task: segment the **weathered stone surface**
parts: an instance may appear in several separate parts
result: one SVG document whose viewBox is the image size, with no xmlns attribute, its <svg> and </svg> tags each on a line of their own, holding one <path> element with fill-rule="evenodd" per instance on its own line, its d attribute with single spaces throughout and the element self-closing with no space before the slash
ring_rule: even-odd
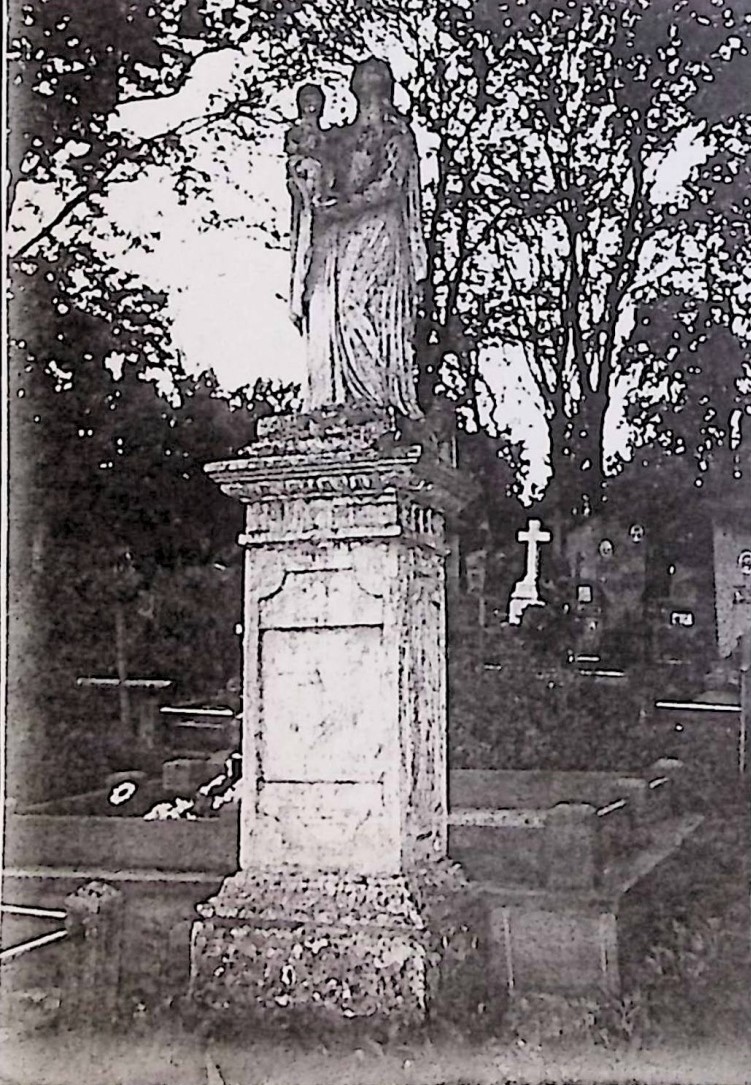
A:
<svg viewBox="0 0 751 1085">
<path fill-rule="evenodd" d="M 598 902 L 562 898 L 539 901 L 531 893 L 528 899 L 513 904 L 493 905 L 490 901 L 493 952 L 496 956 L 496 967 L 505 971 L 509 993 L 563 990 L 578 992 L 604 991 L 617 992 L 619 985 L 616 914 Z"/>
<path fill-rule="evenodd" d="M 485 882 L 486 902 L 490 914 L 491 944 L 495 971 L 504 973 L 509 994 L 539 991 L 557 991 L 572 994 L 599 993 L 618 994 L 624 989 L 624 964 L 637 959 L 648 916 L 663 914 L 665 890 L 676 882 L 676 872 L 685 862 L 682 850 L 703 819 L 698 814 L 662 822 L 648 847 L 640 847 L 631 854 L 619 858 L 603 870 L 598 884 L 558 887 L 533 888 Z"/>
<path fill-rule="evenodd" d="M 250 505 L 245 545 L 304 537 L 306 532 L 315 532 L 314 538 L 425 533 L 430 537 L 440 535 L 447 515 L 456 515 L 476 491 L 472 483 L 446 462 L 445 451 L 429 426 L 397 424 L 391 411 L 367 414 L 339 408 L 311 415 L 261 420 L 258 426 L 258 438 L 236 459 L 208 464 L 205 471 L 229 495 Z M 425 516 L 400 506 L 419 503 Z M 348 512 L 333 498 L 344 497 Z M 312 501 L 309 505 L 294 498 Z"/>
<path fill-rule="evenodd" d="M 246 674 L 241 864 L 268 867 L 297 863 L 312 869 L 335 867 L 370 873 L 399 872 L 410 856 L 439 858 L 445 854 L 445 715 L 443 563 L 436 555 L 395 544 L 364 543 L 255 551 L 246 582 L 245 648 Z"/>
<path fill-rule="evenodd" d="M 80 1027 L 111 1024 L 117 1012 L 121 969 L 121 957 L 124 921 L 124 898 L 120 891 L 103 882 L 91 881 L 66 899 L 66 927 L 71 937 L 71 953 L 66 957 L 65 990 L 63 998 L 63 1012 L 68 1020 L 75 1022 Z"/>
<path fill-rule="evenodd" d="M 467 499 L 467 488 L 456 470 L 439 460 L 430 444 L 405 443 L 390 411 L 361 415 L 346 409 L 309 416 L 265 420 L 242 459 L 208 466 L 208 473 L 229 493 L 246 503 L 246 527 L 240 541 L 245 548 L 243 778 L 240 867 L 275 869 L 286 865 L 374 874 L 395 873 L 446 855 L 445 555 L 448 551 L 447 516 Z"/>
<path fill-rule="evenodd" d="M 406 1020 L 425 1016 L 450 962 L 476 957 L 476 936 L 467 924 L 466 888 L 457 874 L 444 872 L 447 844 L 445 590 L 448 519 L 468 498 L 460 473 L 439 458 L 433 445 L 405 438 L 389 410 L 363 415 L 339 409 L 301 418 L 267 420 L 242 458 L 206 468 L 225 492 L 246 504 L 244 603 L 243 779 L 241 787 L 240 870 L 202 910 L 192 936 L 193 996 L 216 1009 L 321 1011 L 341 1017 L 397 1016 Z M 452 913 L 458 891 L 463 905 Z"/>
<path fill-rule="evenodd" d="M 401 1022 L 418 1021 L 431 1011 L 450 1016 L 471 1012 L 490 999 L 490 973 L 480 964 L 485 952 L 485 912 L 456 867 L 442 865 L 407 875 L 355 877 L 334 872 L 311 875 L 289 870 L 281 874 L 244 871 L 225 882 L 219 894 L 198 909 L 202 919 L 194 925 L 191 951 L 192 995 L 203 1006 L 249 1017 L 261 1011 L 316 1013 L 329 1018 L 398 1018 Z"/>
<path fill-rule="evenodd" d="M 593 888 L 599 876 L 600 863 L 597 814 L 594 806 L 584 803 L 559 803 L 547 813 L 545 831 L 544 864 L 547 884 L 550 889 L 575 890 Z"/>
</svg>

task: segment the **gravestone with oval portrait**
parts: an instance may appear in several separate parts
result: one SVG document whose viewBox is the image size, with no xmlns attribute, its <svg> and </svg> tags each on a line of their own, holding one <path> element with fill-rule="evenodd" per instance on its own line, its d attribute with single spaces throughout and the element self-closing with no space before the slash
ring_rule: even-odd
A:
<svg viewBox="0 0 751 1085">
<path fill-rule="evenodd" d="M 743 531 L 730 526 L 716 525 L 714 533 L 715 595 L 718 645 L 721 656 L 728 657 L 734 652 L 742 635 L 751 633 L 751 531 Z"/>
</svg>

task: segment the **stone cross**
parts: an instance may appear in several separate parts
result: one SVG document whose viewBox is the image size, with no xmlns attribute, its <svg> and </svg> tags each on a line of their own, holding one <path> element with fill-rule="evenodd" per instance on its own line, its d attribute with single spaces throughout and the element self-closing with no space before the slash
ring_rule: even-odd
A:
<svg viewBox="0 0 751 1085">
<path fill-rule="evenodd" d="M 540 558 L 540 546 L 551 541 L 551 533 L 543 529 L 540 519 L 529 519 L 526 530 L 522 530 L 517 533 L 517 541 L 527 544 L 526 568 L 524 577 L 515 584 L 509 603 L 509 624 L 520 624 L 524 610 L 531 605 L 541 606 L 545 603 L 539 596 L 538 585 Z"/>
<path fill-rule="evenodd" d="M 135 737 L 138 746 L 152 748 L 160 742 L 160 706 L 167 691 L 171 690 L 174 684 L 173 680 L 157 679 L 136 679 L 82 676 L 76 679 L 77 687 L 106 691 L 115 690 L 120 695 L 124 692 L 129 695 L 133 693 L 136 698 L 137 719 Z M 124 720 L 121 714 L 122 736 L 131 735 L 129 714 Z"/>
</svg>

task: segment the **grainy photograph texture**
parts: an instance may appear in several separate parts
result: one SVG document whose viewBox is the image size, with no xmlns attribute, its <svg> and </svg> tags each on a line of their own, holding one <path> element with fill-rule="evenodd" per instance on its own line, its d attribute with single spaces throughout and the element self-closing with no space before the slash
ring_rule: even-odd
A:
<svg viewBox="0 0 751 1085">
<path fill-rule="evenodd" d="M 630 1082 L 743 1085 L 751 1080 L 749 873 L 751 644 L 751 9 L 734 0 L 8 0 L 6 14 L 4 466 L 3 850 L 0 925 L 1 1085 L 487 1085 Z"/>
</svg>

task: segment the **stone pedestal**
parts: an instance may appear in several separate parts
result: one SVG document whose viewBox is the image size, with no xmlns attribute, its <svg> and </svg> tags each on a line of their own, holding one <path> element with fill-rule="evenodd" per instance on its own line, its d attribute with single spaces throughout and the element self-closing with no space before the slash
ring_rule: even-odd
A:
<svg viewBox="0 0 751 1085">
<path fill-rule="evenodd" d="M 544 601 L 540 598 L 535 581 L 530 581 L 525 578 L 517 582 L 514 587 L 509 602 L 508 620 L 510 624 L 517 625 L 521 623 L 524 612 L 529 606 L 545 606 Z"/>
<path fill-rule="evenodd" d="M 197 908 L 202 919 L 193 926 L 191 949 L 193 998 L 208 1009 L 242 1016 L 247 1021 L 260 1017 L 297 1015 L 314 1026 L 349 1019 L 395 1020 L 400 1024 L 419 1023 L 429 1010 L 453 1018 L 476 1014 L 479 1005 L 490 1002 L 487 979 L 479 954 L 488 953 L 487 910 L 478 893 L 472 893 L 457 866 L 437 864 L 433 868 L 393 875 L 354 875 L 337 872 L 310 873 L 285 867 L 275 872 L 246 870 L 226 880 L 216 897 Z"/>
<path fill-rule="evenodd" d="M 441 937 L 431 918 L 431 899 L 453 899 L 464 891 L 461 878 L 447 865 L 445 572 L 447 516 L 459 510 L 468 493 L 456 470 L 425 443 L 406 440 L 388 413 L 375 417 L 332 413 L 264 421 L 256 441 L 240 459 L 209 465 L 207 471 L 227 494 L 245 503 L 244 646 L 243 773 L 240 824 L 240 869 L 202 909 L 192 942 L 193 991 L 206 1003 L 225 1006 L 316 1005 L 350 1016 L 370 1014 L 376 1004 L 387 1013 L 422 1014 L 427 1005 L 431 971 L 441 958 Z"/>
<path fill-rule="evenodd" d="M 65 988 L 62 1007 L 65 1019 L 81 1028 L 112 1025 L 117 1013 L 120 985 L 122 942 L 124 926 L 124 898 L 120 891 L 105 883 L 94 881 L 85 885 L 66 898 L 66 926 L 72 943 L 66 961 Z"/>
</svg>

